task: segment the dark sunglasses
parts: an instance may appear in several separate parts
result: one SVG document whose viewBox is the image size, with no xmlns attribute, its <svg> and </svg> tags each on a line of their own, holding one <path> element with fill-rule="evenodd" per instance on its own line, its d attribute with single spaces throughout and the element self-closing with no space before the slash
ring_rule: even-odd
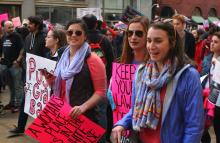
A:
<svg viewBox="0 0 220 143">
<path fill-rule="evenodd" d="M 82 35 L 82 31 L 78 30 L 74 31 L 73 30 L 70 30 L 66 31 L 66 33 L 67 36 L 72 36 L 73 34 L 73 33 L 77 36 L 81 36 Z"/>
<path fill-rule="evenodd" d="M 141 38 L 142 36 L 143 38 L 144 32 L 140 30 L 135 31 L 129 30 L 127 32 L 128 37 L 134 36 L 132 35 L 135 34 L 136 36 Z"/>
</svg>

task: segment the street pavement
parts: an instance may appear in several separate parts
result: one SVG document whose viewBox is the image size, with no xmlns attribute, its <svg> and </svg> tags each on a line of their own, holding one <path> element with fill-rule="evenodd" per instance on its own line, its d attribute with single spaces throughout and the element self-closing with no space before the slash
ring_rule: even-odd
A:
<svg viewBox="0 0 220 143">
<path fill-rule="evenodd" d="M 12 135 L 12 134 L 8 132 L 9 130 L 14 128 L 14 125 L 17 125 L 18 113 L 11 113 L 8 109 L 2 116 L 0 113 L 0 143 L 38 143 L 38 142 L 28 136 L 25 135 L 11 138 L 7 138 Z M 1 94 L 0 92 L 0 100 L 4 105 L 8 104 L 9 100 L 9 92 L 7 88 L 5 89 L 7 90 L 3 90 Z M 212 142 L 210 143 L 216 143 L 214 136 L 213 129 L 212 127 L 210 130 L 211 138 L 212 136 Z M 29 117 L 28 119 L 28 123 L 26 127 L 33 121 L 33 118 Z"/>
<path fill-rule="evenodd" d="M 23 136 L 19 136 L 11 138 L 7 138 L 12 135 L 12 134 L 8 132 L 9 130 L 14 128 L 14 125 L 17 125 L 17 121 L 19 113 L 11 113 L 10 109 L 9 111 L 8 109 L 4 114 L 0 114 L 0 143 L 36 143 L 38 142 L 28 136 L 24 135 Z M 9 93 L 8 89 L 4 90 L 0 94 L 0 100 L 4 105 L 8 104 L 9 100 Z M 27 126 L 34 120 L 30 117 L 29 117 Z"/>
</svg>

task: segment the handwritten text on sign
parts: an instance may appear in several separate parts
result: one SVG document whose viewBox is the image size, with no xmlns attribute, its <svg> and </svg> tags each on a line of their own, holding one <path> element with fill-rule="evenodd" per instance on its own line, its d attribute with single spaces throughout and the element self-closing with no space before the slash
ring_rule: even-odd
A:
<svg viewBox="0 0 220 143">
<path fill-rule="evenodd" d="M 98 142 L 102 135 L 104 134 L 105 130 L 88 119 L 85 116 L 81 115 L 75 119 L 69 116 L 69 115 L 71 108 L 67 103 L 63 102 L 60 98 L 56 97 L 53 97 L 47 104 L 45 108 L 44 109 L 34 121 L 27 129 L 25 133 L 30 136 L 42 143 L 94 143 Z"/>
<path fill-rule="evenodd" d="M 46 68 L 47 70 L 48 71 L 53 72 L 55 68 L 56 64 L 56 62 L 48 59 L 31 54 L 27 53 L 26 62 L 27 67 L 26 74 L 26 79 L 25 96 L 26 94 L 25 101 L 25 110 L 24 108 L 25 113 L 26 113 L 34 118 L 36 118 L 39 113 L 45 106 L 50 97 L 51 88 L 48 85 L 44 77 L 39 70 L 39 69 L 43 69 Z"/>
<path fill-rule="evenodd" d="M 132 86 L 132 82 L 136 68 L 136 65 L 132 64 L 125 64 L 113 63 L 112 83 L 112 93 L 116 106 L 116 110 L 113 111 L 113 120 L 114 124 L 119 120 L 128 112 L 131 107 L 131 102 Z"/>
</svg>

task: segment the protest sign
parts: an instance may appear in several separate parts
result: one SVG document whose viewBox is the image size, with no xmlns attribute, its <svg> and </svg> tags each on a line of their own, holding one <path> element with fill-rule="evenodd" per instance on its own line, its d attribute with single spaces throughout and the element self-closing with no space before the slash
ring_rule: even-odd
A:
<svg viewBox="0 0 220 143">
<path fill-rule="evenodd" d="M 42 143 L 56 143 L 54 142 L 63 143 L 97 143 L 102 136 L 104 134 L 105 130 L 85 117 L 86 116 L 81 115 L 76 118 L 72 118 L 69 114 L 72 107 L 61 99 L 57 97 L 53 96 L 55 97 L 52 97 L 50 101 L 49 101 L 44 109 L 34 121 L 26 130 L 25 133 L 38 141 Z"/>
<path fill-rule="evenodd" d="M 96 16 L 98 20 L 102 20 L 101 11 L 101 9 L 99 8 L 77 8 L 77 18 L 82 18 L 84 16 L 88 14 L 92 14 Z"/>
<path fill-rule="evenodd" d="M 220 61 L 219 61 L 215 58 L 214 57 L 212 61 L 213 65 L 212 67 L 214 68 L 210 70 L 212 70 L 213 80 L 214 81 L 218 83 L 219 85 L 220 83 Z"/>
<path fill-rule="evenodd" d="M 132 86 L 132 82 L 136 68 L 136 65 L 132 64 L 127 64 L 113 63 L 112 78 L 112 89 L 115 89 L 111 91 L 116 105 L 116 110 L 113 111 L 113 122 L 114 124 L 119 120 L 128 112 L 131 107 L 131 102 Z"/>
<path fill-rule="evenodd" d="M 112 76 L 112 94 L 116 108 L 113 112 L 113 124 L 117 123 L 117 121 L 118 121 L 130 110 L 131 106 L 132 85 L 132 81 L 134 77 L 135 72 L 137 67 L 137 65 L 133 64 L 127 64 L 113 63 Z M 122 140 L 120 141 L 123 143 L 132 143 L 132 142 L 129 137 L 130 137 L 130 132 L 126 132 L 123 136 Z"/>
<path fill-rule="evenodd" d="M 211 87 L 211 92 L 209 98 L 208 96 L 209 101 L 219 107 L 220 107 L 220 62 L 215 58 L 213 58 L 212 61 L 212 65 L 210 73 L 211 73 L 212 77 L 212 82 L 210 83 Z"/>
<path fill-rule="evenodd" d="M 4 20 L 8 20 L 8 13 L 3 13 L 5 14 L 0 14 L 0 22 Z"/>
<path fill-rule="evenodd" d="M 21 26 L 21 22 L 20 17 L 14 17 L 16 18 L 12 18 L 12 20 L 14 27 L 20 27 Z"/>
<path fill-rule="evenodd" d="M 127 23 L 133 18 L 136 16 L 142 16 L 144 15 L 133 8 L 129 6 L 127 6 L 125 10 L 123 12 L 121 17 L 121 21 L 125 23 Z"/>
<path fill-rule="evenodd" d="M 27 68 L 26 73 L 26 77 L 25 96 L 26 94 L 25 101 L 25 107 L 24 111 L 29 115 L 34 118 L 36 118 L 39 113 L 45 106 L 50 97 L 51 88 L 49 86 L 46 81 L 44 76 L 42 74 L 39 69 L 48 69 L 46 70 L 52 73 L 54 71 L 56 64 L 56 62 L 48 59 L 31 54 L 27 53 L 26 60 L 26 64 Z"/>
</svg>

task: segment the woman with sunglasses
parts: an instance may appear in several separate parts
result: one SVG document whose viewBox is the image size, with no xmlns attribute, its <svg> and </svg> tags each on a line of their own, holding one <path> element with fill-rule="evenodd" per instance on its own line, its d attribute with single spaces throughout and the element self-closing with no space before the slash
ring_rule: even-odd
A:
<svg viewBox="0 0 220 143">
<path fill-rule="evenodd" d="M 89 45 L 86 41 L 87 39 L 87 25 L 81 20 L 77 19 L 69 22 L 66 27 L 66 34 L 67 38 L 68 46 L 64 51 L 58 63 L 54 73 L 55 77 L 46 76 L 47 81 L 53 88 L 54 94 L 61 97 L 65 101 L 70 104 L 73 108 L 71 110 L 70 115 L 74 118 L 81 114 L 85 115 L 87 117 L 94 122 L 98 123 L 99 114 L 97 112 L 97 105 L 101 100 L 105 98 L 106 88 L 106 78 L 105 67 L 101 59 L 95 54 L 91 53 Z"/>
<path fill-rule="evenodd" d="M 45 40 L 45 47 L 46 47 L 51 50 L 46 54 L 46 56 L 45 57 L 52 60 L 57 61 L 59 60 L 62 54 L 67 43 L 65 32 L 65 31 L 61 29 L 54 28 L 52 29 L 48 32 L 46 37 Z"/>
<path fill-rule="evenodd" d="M 178 34 L 174 29 L 172 25 L 167 23 L 157 23 L 151 25 L 147 35 L 147 48 L 148 52 L 146 57 L 147 61 L 145 64 L 140 65 L 136 72 L 133 84 L 132 97 L 132 114 L 129 116 L 125 116 L 126 119 L 120 120 L 113 129 L 112 133 L 113 143 L 119 143 L 123 131 L 127 129 L 132 129 L 139 132 L 139 138 L 144 143 L 200 143 L 201 136 L 203 131 L 203 117 L 204 113 L 203 112 L 202 91 L 198 72 L 195 68 L 191 66 L 190 61 L 184 53 L 182 46 L 182 43 Z"/>
<path fill-rule="evenodd" d="M 144 59 L 147 51 L 146 48 L 146 40 L 147 32 L 149 25 L 149 21 L 146 17 L 142 16 L 137 16 L 129 21 L 127 31 L 126 31 L 123 43 L 122 56 L 121 54 L 120 60 L 119 62 L 123 64 L 138 64 L 138 65 L 144 62 Z M 113 99 L 112 93 L 118 92 L 116 90 L 116 89 L 111 88 L 111 84 L 110 84 L 108 92 L 108 99 L 112 106 L 113 111 L 115 108 L 115 106 L 113 102 L 112 103 Z M 134 133 L 131 138 L 130 136 L 130 140 L 132 137 L 132 140 L 136 140 L 135 135 Z M 130 109 L 129 114 L 131 114 L 132 113 Z"/>
<path fill-rule="evenodd" d="M 149 22 L 147 18 L 145 17 L 138 16 L 130 20 L 124 39 L 123 45 L 123 49 L 120 61 L 121 63 L 130 64 L 139 64 L 144 61 L 144 57 L 145 57 L 147 51 L 146 48 L 146 39 Z"/>
</svg>

